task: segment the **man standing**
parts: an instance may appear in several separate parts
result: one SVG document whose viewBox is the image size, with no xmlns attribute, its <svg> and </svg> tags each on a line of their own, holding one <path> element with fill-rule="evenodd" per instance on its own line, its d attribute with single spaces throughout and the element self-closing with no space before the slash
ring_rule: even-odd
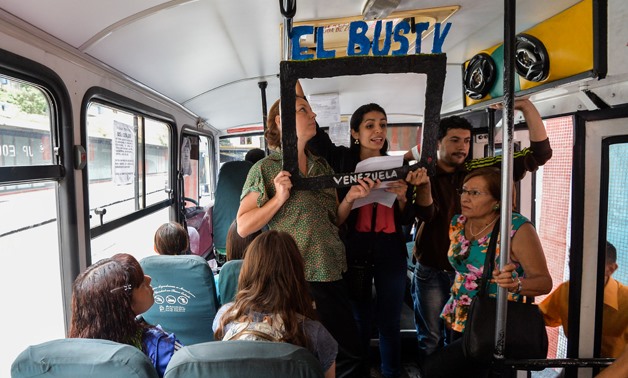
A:
<svg viewBox="0 0 628 378">
<path fill-rule="evenodd" d="M 501 157 L 492 157 L 467 161 L 471 139 L 471 124 L 465 119 L 455 116 L 442 119 L 439 126 L 438 141 L 438 156 L 435 168 L 435 174 L 429 179 L 431 192 L 417 187 L 416 195 L 417 217 L 422 224 L 418 229 L 414 256 L 417 261 L 411 288 L 414 305 L 416 330 L 419 344 L 420 357 L 424 358 L 448 342 L 447 333 L 440 314 L 450 295 L 450 290 L 455 274 L 447 258 L 449 246 L 449 225 L 453 216 L 461 213 L 460 202 L 457 190 L 461 188 L 463 179 L 469 171 L 476 168 L 501 165 Z M 542 119 L 533 104 L 527 98 L 515 101 L 515 109 L 522 112 L 529 128 L 530 146 L 514 155 L 513 176 L 515 181 L 521 180 L 527 171 L 533 171 L 550 159 L 552 152 Z"/>
</svg>

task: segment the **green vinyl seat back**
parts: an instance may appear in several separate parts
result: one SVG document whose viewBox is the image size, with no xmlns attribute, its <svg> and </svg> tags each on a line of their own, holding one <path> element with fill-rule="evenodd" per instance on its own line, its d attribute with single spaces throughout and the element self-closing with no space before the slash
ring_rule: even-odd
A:
<svg viewBox="0 0 628 378">
<path fill-rule="evenodd" d="M 240 198 L 245 181 L 249 171 L 253 164 L 247 161 L 230 161 L 224 163 L 219 170 L 217 183 L 215 193 L 215 198 L 212 217 L 213 227 L 213 237 L 214 247 L 217 253 L 222 256 L 223 262 L 226 249 L 226 239 L 228 230 L 231 224 L 236 218 L 237 213 L 240 203 Z"/>
<path fill-rule="evenodd" d="M 141 378 L 158 378 L 158 373 L 147 356 L 140 350 L 132 346 L 118 343 L 107 340 L 69 338 L 49 341 L 44 343 L 27 347 L 14 361 L 11 367 L 11 378 L 20 378 L 40 377 L 44 378 L 63 377 L 79 377 L 102 378 L 118 377 Z"/>
<path fill-rule="evenodd" d="M 166 332 L 174 333 L 184 346 L 213 340 L 212 324 L 219 306 L 213 274 L 206 260 L 199 256 L 193 255 L 153 255 L 139 261 L 145 274 L 151 276 L 155 302 L 151 308 L 142 315 L 148 323 L 155 325 L 161 325 Z"/>
<path fill-rule="evenodd" d="M 288 343 L 244 340 L 235 340 L 231 341 L 218 341 L 186 346 L 175 353 L 166 370 L 164 378 L 192 378 L 197 377 L 230 378 L 266 377 L 281 378 L 323 378 L 324 374 L 320 363 L 312 353 L 306 349 Z"/>
<path fill-rule="evenodd" d="M 223 265 L 220 271 L 218 284 L 219 288 L 221 305 L 234 301 L 238 287 L 238 280 L 243 261 L 244 260 L 230 260 Z"/>
</svg>

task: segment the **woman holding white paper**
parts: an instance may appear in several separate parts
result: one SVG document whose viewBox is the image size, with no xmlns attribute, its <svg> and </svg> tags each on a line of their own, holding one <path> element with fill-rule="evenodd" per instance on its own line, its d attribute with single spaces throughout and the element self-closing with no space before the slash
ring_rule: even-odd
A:
<svg viewBox="0 0 628 378">
<path fill-rule="evenodd" d="M 405 241 L 402 231 L 402 225 L 412 223 L 414 219 L 413 208 L 407 203 L 412 200 L 412 185 L 424 185 L 429 182 L 424 168 L 408 173 L 405 179 L 388 182 L 387 188 L 379 189 L 395 196 L 391 207 L 375 202 L 360 206 L 354 191 L 339 188 L 339 199 L 351 205 L 352 210 L 345 223 L 343 239 L 346 245 L 348 269 L 345 278 L 349 286 L 355 317 L 361 337 L 362 355 L 366 359 L 371 333 L 371 321 L 374 314 L 378 326 L 382 376 L 397 377 L 401 374 L 400 351 L 401 347 L 400 320 L 406 282 L 407 256 Z M 381 106 L 371 103 L 359 107 L 353 114 L 350 121 L 351 147 L 335 146 L 324 132 L 317 127 L 317 134 L 308 145 L 316 153 L 324 157 L 336 172 L 354 172 L 358 163 L 370 158 L 386 156 L 388 147 L 386 138 L 387 118 L 385 111 Z M 377 299 L 373 315 L 372 285 L 374 281 Z M 403 164 L 400 157 L 399 165 Z"/>
</svg>

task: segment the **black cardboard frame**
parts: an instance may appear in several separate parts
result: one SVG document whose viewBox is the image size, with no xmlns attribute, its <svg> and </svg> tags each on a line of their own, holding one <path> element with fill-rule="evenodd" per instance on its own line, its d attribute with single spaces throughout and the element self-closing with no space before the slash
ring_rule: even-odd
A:
<svg viewBox="0 0 628 378">
<path fill-rule="evenodd" d="M 291 180 L 295 189 L 317 189 L 329 187 L 339 187 L 332 178 L 348 175 L 319 176 L 310 178 L 301 177 L 298 169 L 295 100 L 296 102 L 296 84 L 299 79 L 326 78 L 340 76 L 353 76 L 369 74 L 377 74 L 414 73 L 427 75 L 425 94 L 425 109 L 423 123 L 423 134 L 421 146 L 421 159 L 418 165 L 427 167 L 430 171 L 436 161 L 437 139 L 438 129 L 444 84 L 446 73 L 446 54 L 418 54 L 414 55 L 378 57 L 374 56 L 352 57 L 303 61 L 281 61 L 280 70 L 281 100 L 281 110 L 283 169 L 291 173 Z"/>
</svg>

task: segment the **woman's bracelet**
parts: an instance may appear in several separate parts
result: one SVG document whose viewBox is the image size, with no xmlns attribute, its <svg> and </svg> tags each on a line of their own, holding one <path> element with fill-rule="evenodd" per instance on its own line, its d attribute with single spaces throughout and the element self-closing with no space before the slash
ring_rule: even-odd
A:
<svg viewBox="0 0 628 378">
<path fill-rule="evenodd" d="M 521 292 L 522 288 L 522 282 L 520 278 L 518 276 L 517 281 L 517 287 L 515 291 L 514 290 L 514 294 L 519 294 Z"/>
</svg>

